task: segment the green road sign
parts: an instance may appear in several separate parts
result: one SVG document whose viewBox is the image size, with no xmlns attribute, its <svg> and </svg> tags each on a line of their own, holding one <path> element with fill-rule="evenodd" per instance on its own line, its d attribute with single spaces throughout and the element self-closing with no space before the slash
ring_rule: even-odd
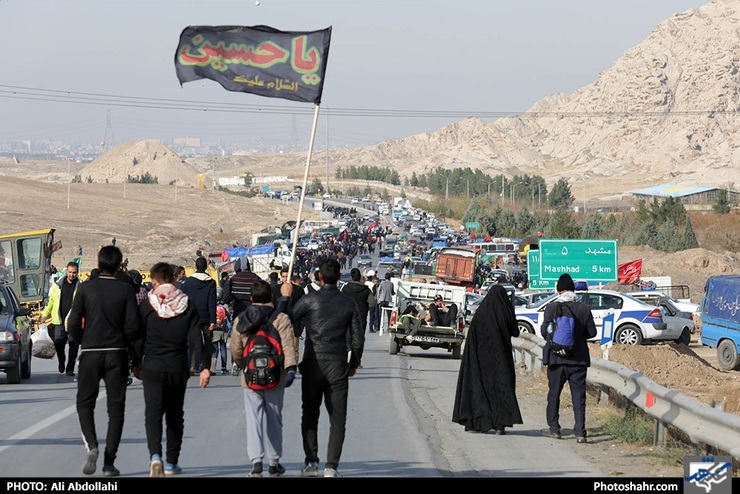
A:
<svg viewBox="0 0 740 494">
<path fill-rule="evenodd" d="M 536 290 L 554 290 L 556 286 L 556 280 L 543 280 L 540 276 L 540 256 L 538 250 L 529 250 L 527 253 L 527 285 L 529 289 Z"/>
<path fill-rule="evenodd" d="M 470 229 L 477 229 L 480 227 L 480 223 L 478 222 L 466 222 L 465 224 L 465 228 Z"/>
<path fill-rule="evenodd" d="M 564 273 L 570 274 L 574 279 L 591 281 L 608 282 L 618 280 L 617 261 L 617 240 L 577 239 L 541 239 L 539 243 L 540 263 L 540 280 L 556 280 Z"/>
</svg>

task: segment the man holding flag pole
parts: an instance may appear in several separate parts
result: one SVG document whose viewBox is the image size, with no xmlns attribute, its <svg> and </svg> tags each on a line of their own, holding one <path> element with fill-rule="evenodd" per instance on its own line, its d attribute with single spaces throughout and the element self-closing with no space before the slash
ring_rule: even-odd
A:
<svg viewBox="0 0 740 494">
<path fill-rule="evenodd" d="M 296 229 L 301 224 L 311 158 L 315 139 L 331 34 L 331 27 L 319 31 L 285 32 L 266 26 L 189 26 L 182 31 L 175 56 L 176 75 L 181 83 L 202 79 L 212 79 L 228 90 L 316 104 L 299 205 Z M 339 264 L 333 261 L 336 265 L 322 265 L 321 272 L 329 283 L 319 291 L 301 298 L 298 304 L 306 321 L 307 345 L 311 348 L 312 358 L 301 361 L 302 387 L 302 431 L 305 459 L 304 476 L 318 476 L 318 457 L 317 428 L 322 395 L 332 404 L 329 448 L 324 477 L 336 477 L 345 430 L 348 378 L 354 374 L 365 344 L 356 305 L 352 299 L 337 291 L 336 282 L 339 275 Z M 333 308 L 348 306 L 345 317 L 326 317 L 331 311 L 319 305 L 331 298 Z M 287 279 L 292 279 L 298 242 L 293 241 Z M 291 295 L 293 283 L 283 283 L 281 287 L 281 300 Z M 347 356 L 347 342 L 350 332 L 352 337 L 352 352 Z"/>
</svg>

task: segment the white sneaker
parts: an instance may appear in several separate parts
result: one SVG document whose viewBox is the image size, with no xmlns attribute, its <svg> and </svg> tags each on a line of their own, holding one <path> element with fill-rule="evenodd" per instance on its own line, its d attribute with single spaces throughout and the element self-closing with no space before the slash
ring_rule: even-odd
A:
<svg viewBox="0 0 740 494">
<path fill-rule="evenodd" d="M 307 477 L 317 477 L 318 475 L 318 463 L 316 462 L 308 462 L 302 470 L 302 476 Z"/>
<path fill-rule="evenodd" d="M 324 473 L 324 477 L 326 478 L 330 478 L 341 477 L 341 476 L 336 469 L 332 468 L 325 468 Z"/>
</svg>

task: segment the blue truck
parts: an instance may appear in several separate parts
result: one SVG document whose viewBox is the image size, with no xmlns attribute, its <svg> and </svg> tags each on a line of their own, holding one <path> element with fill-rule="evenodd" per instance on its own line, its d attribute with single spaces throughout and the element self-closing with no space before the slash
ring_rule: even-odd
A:
<svg viewBox="0 0 740 494">
<path fill-rule="evenodd" d="M 717 357 L 719 365 L 722 369 L 727 371 L 740 369 L 740 275 L 721 275 L 709 277 L 705 286 L 705 295 L 702 300 L 701 311 L 701 345 L 717 348 Z"/>
</svg>

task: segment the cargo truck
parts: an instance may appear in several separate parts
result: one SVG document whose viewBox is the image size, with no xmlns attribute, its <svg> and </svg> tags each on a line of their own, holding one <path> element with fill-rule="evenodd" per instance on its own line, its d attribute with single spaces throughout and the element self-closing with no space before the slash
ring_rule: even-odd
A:
<svg viewBox="0 0 740 494">
<path fill-rule="evenodd" d="M 702 300 L 701 311 L 701 336 L 700 340 L 702 345 L 717 349 L 717 359 L 721 368 L 728 371 L 740 369 L 740 275 L 722 275 L 709 277 L 705 286 L 705 295 Z"/>
<path fill-rule="evenodd" d="M 479 262 L 479 252 L 473 249 L 461 247 L 448 247 L 440 250 L 437 255 L 435 269 L 435 277 L 439 280 L 452 285 L 462 286 L 471 289 L 474 287 L 476 280 L 476 274 Z"/>
</svg>

